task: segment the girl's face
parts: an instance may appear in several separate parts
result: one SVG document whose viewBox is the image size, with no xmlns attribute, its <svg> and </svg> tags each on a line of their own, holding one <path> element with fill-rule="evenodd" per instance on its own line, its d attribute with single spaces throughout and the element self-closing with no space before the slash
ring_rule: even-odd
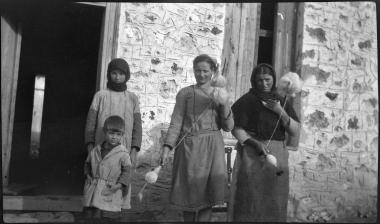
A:
<svg viewBox="0 0 380 224">
<path fill-rule="evenodd" d="M 193 69 L 194 70 L 194 74 L 197 84 L 202 85 L 207 83 L 210 82 L 211 78 L 214 73 L 211 69 L 209 63 L 202 61 L 200 63 L 199 61 Z"/>
<path fill-rule="evenodd" d="M 119 145 L 122 139 L 123 135 L 123 133 L 119 131 L 107 130 L 105 133 L 105 141 L 110 145 L 115 146 Z"/>
<path fill-rule="evenodd" d="M 255 81 L 256 85 L 256 88 L 259 90 L 257 91 L 266 92 L 270 92 L 272 88 L 273 84 L 273 77 L 271 75 L 267 74 L 258 74 L 260 75 L 256 75 Z"/>
<path fill-rule="evenodd" d="M 126 75 L 121 71 L 117 69 L 110 71 L 110 77 L 112 82 L 120 84 L 118 83 L 124 83 L 126 80 Z"/>
</svg>

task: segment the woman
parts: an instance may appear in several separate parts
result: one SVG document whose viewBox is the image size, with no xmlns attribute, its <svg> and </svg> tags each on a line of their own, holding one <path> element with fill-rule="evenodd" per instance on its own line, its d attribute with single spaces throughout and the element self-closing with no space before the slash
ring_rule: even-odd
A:
<svg viewBox="0 0 380 224">
<path fill-rule="evenodd" d="M 285 132 L 290 136 L 296 136 L 299 129 L 298 119 L 290 104 L 286 104 L 284 109 L 284 99 L 276 93 L 276 77 L 274 69 L 270 65 L 264 64 L 259 64 L 254 69 L 251 76 L 251 83 L 252 87 L 249 92 L 244 95 L 233 104 L 232 109 L 234 116 L 235 126 L 232 133 L 238 140 L 237 148 L 237 154 L 234 167 L 233 176 L 231 198 L 228 215 L 229 221 L 244 221 L 257 222 L 270 221 L 285 222 L 287 214 L 287 206 L 289 187 L 288 152 L 285 145 Z M 269 150 L 271 154 L 277 158 L 277 168 L 266 161 L 266 152 L 265 148 Z M 271 141 L 267 147 L 269 138 Z"/>
<path fill-rule="evenodd" d="M 224 146 L 223 138 L 220 131 L 221 127 L 224 131 L 230 131 L 234 127 L 232 113 L 228 101 L 218 102 L 211 97 L 214 87 L 210 86 L 211 77 L 217 73 L 217 64 L 209 55 L 198 55 L 193 62 L 193 68 L 196 81 L 196 84 L 184 88 L 179 91 L 176 97 L 176 102 L 167 135 L 163 145 L 163 152 L 161 158 L 162 162 L 166 163 L 169 150 L 175 148 L 172 179 L 172 187 L 170 195 L 170 203 L 179 209 L 183 211 L 184 221 L 211 221 L 211 206 L 218 204 L 223 204 L 225 200 L 226 182 L 226 168 Z"/>
</svg>

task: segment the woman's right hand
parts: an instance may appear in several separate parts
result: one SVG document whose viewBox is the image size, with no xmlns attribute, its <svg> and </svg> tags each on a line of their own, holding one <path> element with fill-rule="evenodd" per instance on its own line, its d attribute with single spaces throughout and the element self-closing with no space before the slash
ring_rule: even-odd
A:
<svg viewBox="0 0 380 224">
<path fill-rule="evenodd" d="M 162 148 L 160 161 L 160 165 L 163 166 L 167 163 L 168 159 L 168 157 L 170 149 L 168 146 L 164 145 Z"/>
<path fill-rule="evenodd" d="M 265 149 L 265 145 L 259 141 L 252 138 L 247 139 L 244 143 L 246 145 L 248 145 L 255 149 L 256 153 L 260 156 L 265 155 L 267 154 Z"/>
</svg>

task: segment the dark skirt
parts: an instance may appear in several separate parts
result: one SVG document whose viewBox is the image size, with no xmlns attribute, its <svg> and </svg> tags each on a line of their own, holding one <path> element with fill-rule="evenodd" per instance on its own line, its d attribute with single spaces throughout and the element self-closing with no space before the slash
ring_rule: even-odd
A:
<svg viewBox="0 0 380 224">
<path fill-rule="evenodd" d="M 233 178 L 231 186 L 231 194 L 228 215 L 228 221 L 271 222 L 286 222 L 288 197 L 289 191 L 289 181 L 288 152 L 283 141 L 274 141 L 272 140 L 269 147 L 270 153 L 277 158 L 278 168 L 276 168 L 263 161 L 250 146 L 241 147 L 239 143 L 236 150 L 238 150 L 235 161 L 233 172 Z M 283 171 L 282 175 L 278 175 L 279 171 Z"/>
<path fill-rule="evenodd" d="M 170 197 L 170 203 L 175 207 L 184 211 L 195 211 L 218 204 L 223 204 L 225 200 L 227 182 L 226 181 L 226 166 L 223 137 L 219 131 L 206 131 L 206 132 L 188 136 L 182 142 L 176 150 L 174 156 L 172 180 L 172 187 Z"/>
</svg>

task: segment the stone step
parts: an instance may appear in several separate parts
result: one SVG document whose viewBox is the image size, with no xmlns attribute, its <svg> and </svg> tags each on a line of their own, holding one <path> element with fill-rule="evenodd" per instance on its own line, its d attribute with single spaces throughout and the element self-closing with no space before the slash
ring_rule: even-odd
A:
<svg viewBox="0 0 380 224">
<path fill-rule="evenodd" d="M 12 212 L 7 212 L 3 214 L 3 221 L 6 223 L 71 223 L 75 222 L 75 219 L 73 214 L 69 212 L 27 212 L 29 213 L 20 212 L 10 213 Z"/>
</svg>

